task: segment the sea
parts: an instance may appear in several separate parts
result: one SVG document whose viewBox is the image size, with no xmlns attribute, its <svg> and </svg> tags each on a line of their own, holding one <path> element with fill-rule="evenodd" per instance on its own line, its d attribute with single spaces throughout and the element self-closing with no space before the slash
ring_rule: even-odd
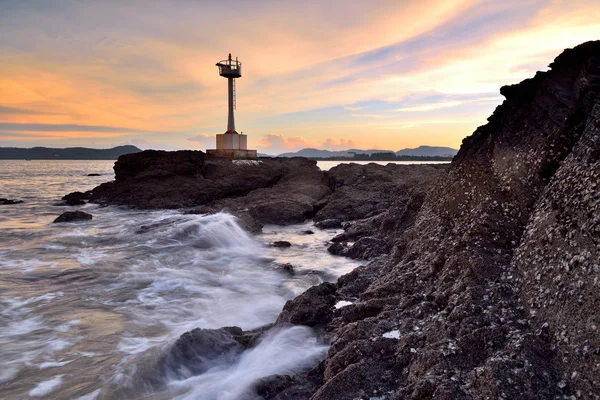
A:
<svg viewBox="0 0 600 400">
<path fill-rule="evenodd" d="M 0 205 L 0 399 L 169 399 L 252 399 L 251 389 L 261 378 L 276 374 L 291 374 L 325 357 L 328 347 L 317 340 L 313 331 L 305 327 L 271 329 L 258 345 L 234 360 L 215 366 L 202 375 L 171 379 L 159 389 L 140 379 L 183 333 L 195 328 L 215 329 L 235 325 L 247 331 L 274 322 L 286 301 L 295 297 L 310 287 L 325 281 L 333 281 L 357 267 L 360 262 L 328 254 L 328 241 L 341 231 L 316 229 L 310 222 L 291 226 L 266 226 L 261 235 L 251 235 L 242 229 L 234 216 L 224 213 L 209 215 L 186 215 L 180 210 L 139 211 L 123 207 L 88 204 L 78 207 L 60 206 L 60 197 L 74 191 L 86 191 L 113 179 L 113 161 L 0 160 L 0 198 L 24 200 L 22 204 Z M 59 214 L 75 208 L 93 214 L 93 220 L 71 223 L 52 223 Z M 292 247 L 283 249 L 269 246 L 277 240 L 291 241 Z M 279 267 L 287 262 L 294 266 L 295 274 L 291 275 Z M 319 162 L 321 169 L 327 169 L 340 162 Z"/>
</svg>

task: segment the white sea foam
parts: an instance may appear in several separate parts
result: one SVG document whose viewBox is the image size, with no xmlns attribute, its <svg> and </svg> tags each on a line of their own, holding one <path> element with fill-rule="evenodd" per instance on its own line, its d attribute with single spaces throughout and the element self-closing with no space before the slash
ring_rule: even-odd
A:
<svg viewBox="0 0 600 400">
<path fill-rule="evenodd" d="M 75 400 L 95 400 L 99 394 L 100 393 L 100 389 L 98 389 L 86 395 L 85 395 L 78 398 Z"/>
<path fill-rule="evenodd" d="M 41 356 L 48 357 L 69 347 L 73 344 L 64 338 L 58 337 L 48 325 L 46 320 L 42 317 L 34 314 L 35 307 L 45 306 L 55 299 L 64 296 L 63 292 L 54 292 L 28 298 L 18 297 L 0 297 L 0 336 L 0 348 L 3 354 L 3 365 L 0 369 L 0 381 L 4 382 L 12 380 L 24 366 L 33 364 Z M 51 364 L 42 363 L 41 369 Z"/>
<path fill-rule="evenodd" d="M 179 400 L 192 400 L 201 398 L 208 400 L 233 400 L 242 398 L 251 399 L 250 388 L 261 378 L 275 374 L 292 374 L 296 371 L 310 366 L 326 354 L 327 346 L 318 344 L 309 328 L 298 326 L 270 332 L 255 348 L 245 352 L 236 364 L 212 369 L 203 374 L 180 381 L 172 381 L 170 387 L 188 392 L 175 398 Z"/>
<path fill-rule="evenodd" d="M 72 320 L 60 325 L 55 328 L 56 331 L 64 333 L 64 332 L 68 332 L 73 326 L 76 326 L 80 324 L 82 322 L 78 320 Z"/>
<path fill-rule="evenodd" d="M 41 397 L 46 395 L 52 392 L 62 384 L 62 374 L 53 378 L 39 383 L 36 387 L 29 391 L 29 396 L 34 397 Z"/>
<path fill-rule="evenodd" d="M 17 375 L 18 371 L 18 369 L 11 367 L 2 366 L 1 368 L 0 366 L 0 383 L 2 383 L 7 382 L 11 380 Z"/>
<path fill-rule="evenodd" d="M 3 257 L 0 257 L 0 269 L 13 269 L 17 270 L 22 273 L 26 273 L 34 271 L 38 269 L 47 268 L 55 268 L 57 264 L 54 262 L 50 262 L 32 258 L 23 260 L 17 259 L 7 259 Z"/>
<path fill-rule="evenodd" d="M 251 236 L 238 225 L 236 218 L 228 214 L 200 215 L 184 215 L 177 211 L 136 211 L 114 207 L 98 208 L 89 204 L 95 219 L 83 225 L 61 226 L 49 224 L 57 209 L 49 207 L 40 221 L 43 226 L 38 232 L 28 233 L 35 242 L 11 242 L 11 250 L 2 252 L 0 267 L 9 277 L 5 298 L 0 297 L 0 348 L 4 360 L 0 372 L 0 382 L 20 378 L 20 370 L 32 366 L 61 376 L 42 382 L 32 390 L 33 382 L 13 382 L 19 389 L 17 397 L 27 397 L 27 393 L 49 398 L 59 393 L 66 398 L 76 398 L 84 387 L 94 388 L 92 379 L 128 384 L 135 391 L 140 367 L 151 357 L 156 357 L 183 332 L 196 328 L 217 328 L 235 325 L 249 330 L 274 321 L 286 301 L 316 283 L 333 279 L 357 266 L 354 261 L 328 254 L 323 245 L 333 233 L 316 230 L 313 235 L 301 235 L 302 230 L 313 229 L 310 225 L 283 227 L 266 227 L 264 235 Z M 313 362 L 325 354 L 327 347 L 317 343 L 308 329 L 299 328 L 270 333 L 256 348 L 244 353 L 235 365 L 223 364 L 203 375 L 172 383 L 175 397 L 229 399 L 237 398 L 263 376 L 289 373 Z M 102 366 L 101 376 L 83 378 L 76 373 L 80 362 Z M 292 278 L 276 270 L 276 264 L 292 262 L 297 272 Z M 289 240 L 295 245 L 285 250 L 271 248 L 267 244 L 275 240 Z M 92 400 L 101 395 L 96 389 L 79 400 Z M 81 187 L 60 190 L 60 195 Z M 67 274 L 56 279 L 56 275 L 64 271 L 72 271 Z M 77 272 L 77 264 L 85 267 Z"/>
<path fill-rule="evenodd" d="M 68 360 L 66 361 L 58 362 L 54 361 L 50 361 L 44 362 L 38 365 L 39 368 L 41 369 L 45 369 L 55 367 L 60 367 L 68 364 L 74 361 L 72 360 Z"/>
</svg>

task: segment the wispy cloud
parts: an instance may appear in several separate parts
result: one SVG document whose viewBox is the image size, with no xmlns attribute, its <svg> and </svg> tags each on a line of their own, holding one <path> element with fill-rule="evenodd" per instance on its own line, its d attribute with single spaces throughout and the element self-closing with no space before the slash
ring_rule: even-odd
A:
<svg viewBox="0 0 600 400">
<path fill-rule="evenodd" d="M 287 137 L 282 134 L 265 134 L 262 138 L 259 144 L 259 150 L 269 154 L 279 154 L 284 152 L 298 150 L 304 147 L 310 147 L 310 145 L 305 138 L 299 136 Z"/>
<path fill-rule="evenodd" d="M 0 63 L 3 69 L 0 78 L 0 124 L 16 124 L 0 127 L 0 144 L 27 135 L 33 145 L 43 138 L 63 138 L 65 143 L 106 143 L 108 137 L 151 138 L 151 143 L 180 148 L 205 143 L 201 140 L 188 140 L 213 130 L 202 127 L 226 126 L 226 81 L 218 76 L 213 64 L 231 51 L 244 63 L 244 77 L 237 81 L 238 105 L 237 126 L 249 134 L 249 141 L 260 149 L 266 135 L 273 135 L 266 146 L 286 149 L 298 145 L 328 146 L 323 137 L 356 141 L 366 137 L 388 148 L 413 147 L 423 143 L 457 146 L 463 138 L 484 122 L 498 100 L 477 100 L 498 92 L 499 86 L 517 82 L 544 68 L 562 49 L 600 37 L 599 6 L 596 0 L 548 1 L 417 0 L 368 2 L 348 0 L 332 14 L 333 3 L 315 0 L 203 2 L 152 3 L 152 7 L 140 8 L 138 2 L 86 2 L 36 0 L 4 4 L 0 16 Z M 236 29 L 236 35 L 218 35 L 226 18 Z M 229 12 L 233 3 L 238 11 L 234 16 Z M 441 135 L 438 125 L 448 124 Z"/>
<path fill-rule="evenodd" d="M 357 107 L 345 106 L 344 109 L 350 111 L 358 111 L 363 109 L 366 107 Z"/>
<path fill-rule="evenodd" d="M 147 131 L 136 129 L 108 126 L 88 125 L 66 124 L 49 124 L 27 123 L 10 123 L 0 122 L 0 131 L 21 131 L 44 132 L 98 132 L 121 133 L 147 133 Z"/>
<path fill-rule="evenodd" d="M 453 107 L 466 103 L 461 101 L 449 101 L 445 102 L 430 104 L 426 104 L 415 106 L 409 107 L 405 107 L 397 109 L 394 111 L 403 112 L 417 112 L 428 111 L 445 108 Z"/>
<path fill-rule="evenodd" d="M 354 114 L 350 114 L 354 117 L 368 118 L 375 119 L 390 118 L 393 117 L 389 115 L 368 113 L 367 114 L 357 113 L 352 113 Z"/>
<path fill-rule="evenodd" d="M 189 138 L 186 140 L 193 141 L 203 142 L 206 141 L 208 139 L 215 139 L 215 134 L 199 134 L 195 136 Z"/>
</svg>

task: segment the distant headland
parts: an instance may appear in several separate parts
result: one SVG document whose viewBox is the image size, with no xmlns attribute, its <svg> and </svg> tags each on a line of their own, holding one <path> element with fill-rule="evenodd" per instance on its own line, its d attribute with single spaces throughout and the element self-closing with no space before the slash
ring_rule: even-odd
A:
<svg viewBox="0 0 600 400">
<path fill-rule="evenodd" d="M 376 149 L 352 149 L 340 151 L 334 151 L 311 148 L 305 148 L 295 152 L 282 153 L 276 156 L 258 153 L 259 157 L 302 157 L 315 160 L 358 161 L 451 161 L 458 150 L 449 147 L 429 146 L 420 146 L 416 148 L 408 148 L 397 151 Z M 140 152 L 143 150 L 133 145 L 125 145 L 107 149 L 96 149 L 80 147 L 60 148 L 35 147 L 31 148 L 0 147 L 0 159 L 25 160 L 115 160 L 121 155 Z"/>
<path fill-rule="evenodd" d="M 50 148 L 42 147 L 24 148 L 0 147 L 0 159 L 25 160 L 115 160 L 121 155 L 141 152 L 142 150 L 135 146 L 131 145 L 125 145 L 107 149 L 96 149 L 79 147 L 65 148 Z"/>
<path fill-rule="evenodd" d="M 341 151 L 333 151 L 311 148 L 307 148 L 294 152 L 284 153 L 277 156 L 279 157 L 303 157 L 316 160 L 349 161 L 347 160 L 366 161 L 450 161 L 457 154 L 458 150 L 449 147 L 429 146 L 420 146 L 416 148 L 408 148 L 397 151 L 377 149 L 369 149 L 365 150 L 359 149 L 352 149 Z"/>
</svg>

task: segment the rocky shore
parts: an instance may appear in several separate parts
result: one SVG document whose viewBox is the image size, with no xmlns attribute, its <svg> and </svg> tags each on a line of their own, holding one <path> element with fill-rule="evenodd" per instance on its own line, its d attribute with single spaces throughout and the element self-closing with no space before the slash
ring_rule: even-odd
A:
<svg viewBox="0 0 600 400">
<path fill-rule="evenodd" d="M 256 390 L 264 399 L 510 399 L 599 398 L 600 390 L 600 65 L 600 44 L 597 40 L 565 51 L 550 64 L 551 69 L 519 84 L 500 88 L 506 99 L 484 125 L 465 140 L 449 168 L 437 166 L 343 165 L 321 173 L 313 161 L 301 159 L 267 159 L 242 163 L 208 158 L 201 152 L 146 152 L 120 157 L 115 166 L 116 179 L 82 195 L 90 201 L 146 208 L 184 208 L 191 212 L 231 211 L 256 233 L 266 223 L 292 224 L 312 217 L 322 227 L 343 226 L 345 231 L 334 239 L 330 252 L 371 261 L 334 282 L 317 285 L 286 304 L 275 325 L 305 325 L 314 328 L 330 346 L 326 360 L 295 376 L 271 376 L 258 383 Z M 216 339 L 222 348 L 215 357 L 234 355 L 258 341 L 262 331 L 244 332 L 232 327 L 217 331 L 195 330 L 183 336 L 160 363 L 192 359 Z M 243 167 L 245 179 L 234 178 Z M 334 308 L 340 300 L 349 305 Z"/>
<path fill-rule="evenodd" d="M 405 210 L 407 220 L 413 219 L 428 190 L 437 177 L 446 170 L 446 165 L 349 164 L 337 166 L 326 172 L 319 170 L 315 161 L 302 158 L 261 158 L 257 160 L 231 160 L 208 156 L 200 151 L 182 151 L 172 152 L 148 150 L 143 152 L 121 156 L 115 164 L 115 181 L 105 183 L 86 193 L 74 192 L 63 197 L 63 203 L 74 206 L 85 204 L 85 200 L 102 204 L 124 205 L 142 209 L 182 209 L 187 213 L 205 214 L 225 211 L 236 215 L 247 230 L 254 233 L 260 232 L 264 224 L 290 225 L 313 218 L 323 228 L 345 226 L 346 233 L 337 238 L 333 252 L 358 258 L 368 258 L 385 253 L 392 246 L 388 239 L 398 230 L 402 229 L 406 222 L 387 220 L 386 216 Z M 367 238 L 378 245 L 366 254 L 364 248 Z M 385 225 L 383 232 L 376 228 L 380 225 Z M 349 247 L 348 242 L 356 244 Z"/>
</svg>

